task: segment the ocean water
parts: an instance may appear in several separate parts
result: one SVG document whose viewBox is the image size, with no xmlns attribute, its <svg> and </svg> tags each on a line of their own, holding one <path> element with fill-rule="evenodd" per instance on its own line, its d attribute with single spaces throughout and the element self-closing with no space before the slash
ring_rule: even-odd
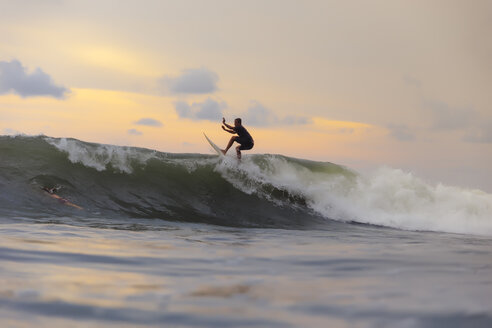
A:
<svg viewBox="0 0 492 328">
<path fill-rule="evenodd" d="M 402 170 L 384 168 L 365 176 L 340 165 L 290 158 L 279 155 L 246 155 L 240 164 L 235 159 L 199 154 L 173 154 L 138 148 L 113 146 L 40 136 L 0 136 L 0 327 L 397 327 L 492 327 L 492 195 L 479 191 L 428 183 Z M 58 200 L 43 189 L 57 187 Z"/>
</svg>

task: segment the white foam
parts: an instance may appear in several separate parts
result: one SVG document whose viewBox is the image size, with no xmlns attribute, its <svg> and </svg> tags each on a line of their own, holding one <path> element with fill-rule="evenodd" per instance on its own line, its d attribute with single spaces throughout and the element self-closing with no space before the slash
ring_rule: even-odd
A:
<svg viewBox="0 0 492 328">
<path fill-rule="evenodd" d="M 54 146 L 59 150 L 68 154 L 68 159 L 73 163 L 79 163 L 85 166 L 93 168 L 99 171 L 104 171 L 110 166 L 115 169 L 128 174 L 133 172 L 132 163 L 144 163 L 155 156 L 155 152 L 142 152 L 135 148 L 117 146 L 100 144 L 91 144 L 83 143 L 77 140 L 64 138 L 56 139 L 47 137 L 45 141 Z"/>
<path fill-rule="evenodd" d="M 304 198 L 311 209 L 328 218 L 343 221 L 353 221 L 410 230 L 434 231 L 484 235 L 492 236 L 492 195 L 478 190 L 472 190 L 438 184 L 431 185 L 407 172 L 401 170 L 384 167 L 367 176 L 313 172 L 307 168 L 278 156 L 267 156 L 267 165 L 260 167 L 249 158 L 243 159 L 242 164 L 234 166 L 222 163 L 217 166 L 216 170 L 235 186 L 247 193 L 256 193 L 263 197 L 270 198 L 262 190 L 261 185 L 268 184 Z"/>
</svg>

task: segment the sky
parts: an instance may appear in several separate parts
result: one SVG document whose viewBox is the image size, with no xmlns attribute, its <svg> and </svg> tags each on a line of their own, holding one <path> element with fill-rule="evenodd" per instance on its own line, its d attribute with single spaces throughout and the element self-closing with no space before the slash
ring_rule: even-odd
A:
<svg viewBox="0 0 492 328">
<path fill-rule="evenodd" d="M 231 124 L 239 116 L 255 140 L 255 148 L 248 153 L 272 153 L 340 164 L 362 172 L 385 166 L 402 169 L 431 182 L 492 191 L 492 1 L 419 0 L 371 1 L 212 0 L 140 1 L 0 0 L 0 134 L 42 134 L 54 137 L 71 137 L 91 142 L 142 147 L 177 153 L 212 153 L 201 132 L 223 147 L 231 136 L 220 129 L 222 116 Z"/>
</svg>

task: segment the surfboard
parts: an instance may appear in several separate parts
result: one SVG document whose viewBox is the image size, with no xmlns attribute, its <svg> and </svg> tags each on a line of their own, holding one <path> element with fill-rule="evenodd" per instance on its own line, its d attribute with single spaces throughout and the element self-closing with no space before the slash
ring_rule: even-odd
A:
<svg viewBox="0 0 492 328">
<path fill-rule="evenodd" d="M 211 141 L 205 133 L 203 133 L 206 139 L 212 147 L 217 153 L 220 156 L 224 156 L 224 155 L 221 150 L 215 143 Z"/>
</svg>

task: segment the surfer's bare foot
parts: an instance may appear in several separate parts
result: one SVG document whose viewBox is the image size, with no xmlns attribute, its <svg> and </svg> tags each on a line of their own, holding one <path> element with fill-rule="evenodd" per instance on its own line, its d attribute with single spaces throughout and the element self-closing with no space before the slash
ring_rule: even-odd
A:
<svg viewBox="0 0 492 328">
<path fill-rule="evenodd" d="M 225 156 L 226 152 L 226 151 L 222 149 L 221 148 L 221 151 Z"/>
</svg>

